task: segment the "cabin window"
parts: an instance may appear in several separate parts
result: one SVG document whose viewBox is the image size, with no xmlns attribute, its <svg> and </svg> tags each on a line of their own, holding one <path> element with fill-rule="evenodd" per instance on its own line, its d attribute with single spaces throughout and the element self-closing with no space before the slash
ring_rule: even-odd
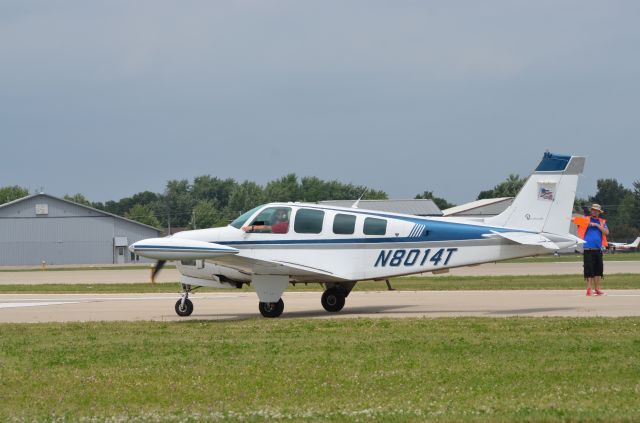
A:
<svg viewBox="0 0 640 423">
<path fill-rule="evenodd" d="M 294 227 L 295 232 L 300 233 L 306 233 L 317 234 L 321 233 L 323 224 L 324 211 L 311 209 L 301 209 L 297 211 L 295 220 Z"/>
<path fill-rule="evenodd" d="M 258 206 L 243 214 L 230 223 L 230 225 L 238 229 L 242 229 L 241 228 L 244 224 L 261 206 Z"/>
<path fill-rule="evenodd" d="M 363 231 L 365 235 L 385 235 L 386 231 L 387 221 L 383 219 L 371 218 L 369 217 L 365 219 Z"/>
<path fill-rule="evenodd" d="M 334 218 L 333 227 L 333 233 L 336 234 L 347 235 L 354 234 L 355 228 L 356 216 L 352 215 L 340 214 L 336 214 Z"/>
<path fill-rule="evenodd" d="M 289 224 L 291 213 L 291 208 L 287 207 L 269 207 L 260 212 L 249 227 L 250 229 L 246 232 L 259 233 L 265 233 L 286 234 L 289 230 Z"/>
</svg>

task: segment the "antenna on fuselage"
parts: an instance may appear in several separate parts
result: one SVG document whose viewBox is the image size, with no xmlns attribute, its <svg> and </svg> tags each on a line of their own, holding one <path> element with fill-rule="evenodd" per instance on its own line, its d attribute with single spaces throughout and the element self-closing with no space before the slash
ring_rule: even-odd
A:
<svg viewBox="0 0 640 423">
<path fill-rule="evenodd" d="M 357 209 L 359 205 L 360 202 L 364 196 L 367 190 L 366 188 L 361 195 L 351 207 Z"/>
</svg>

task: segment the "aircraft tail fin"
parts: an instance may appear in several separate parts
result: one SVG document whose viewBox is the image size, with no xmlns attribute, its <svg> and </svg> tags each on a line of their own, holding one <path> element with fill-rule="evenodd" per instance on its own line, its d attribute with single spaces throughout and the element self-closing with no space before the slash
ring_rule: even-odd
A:
<svg viewBox="0 0 640 423">
<path fill-rule="evenodd" d="M 638 248 L 639 245 L 640 247 L 640 237 L 637 237 L 630 246 L 633 248 Z"/>
<path fill-rule="evenodd" d="M 538 166 L 528 179 L 510 206 L 500 214 L 485 220 L 487 224 L 535 232 L 544 232 L 556 234 L 568 234 L 570 225 L 579 175 L 584 171 L 585 157 L 560 155 L 546 152 Z"/>
</svg>

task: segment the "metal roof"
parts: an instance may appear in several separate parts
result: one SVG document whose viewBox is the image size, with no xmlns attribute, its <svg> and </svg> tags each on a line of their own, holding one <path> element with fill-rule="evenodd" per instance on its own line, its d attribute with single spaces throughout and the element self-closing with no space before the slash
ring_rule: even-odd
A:
<svg viewBox="0 0 640 423">
<path fill-rule="evenodd" d="M 404 200 L 401 199 L 397 200 L 360 200 L 357 209 L 364 209 L 403 214 L 422 216 L 441 216 L 444 214 L 433 201 L 429 199 L 410 199 Z M 342 207 L 350 207 L 354 205 L 357 200 L 329 200 L 317 202 L 318 204 Z"/>
<path fill-rule="evenodd" d="M 10 202 L 6 203 L 0 205 L 0 209 L 6 208 L 8 207 L 27 200 L 38 197 L 47 197 L 59 201 L 71 204 L 80 207 L 102 214 L 109 216 L 139 225 L 158 231 L 159 229 L 149 225 L 117 215 L 82 204 L 71 201 L 48 194 L 42 193 L 37 193 L 24 197 L 20 198 Z"/>
<path fill-rule="evenodd" d="M 502 197 L 500 198 L 482 199 L 446 209 L 442 211 L 444 216 L 456 215 L 464 212 L 468 212 L 473 210 L 507 201 L 513 200 L 513 197 Z"/>
</svg>

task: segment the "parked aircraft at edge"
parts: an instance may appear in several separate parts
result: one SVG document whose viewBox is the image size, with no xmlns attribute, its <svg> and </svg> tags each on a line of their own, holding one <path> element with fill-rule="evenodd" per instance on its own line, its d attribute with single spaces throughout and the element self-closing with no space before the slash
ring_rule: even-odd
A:
<svg viewBox="0 0 640 423">
<path fill-rule="evenodd" d="M 638 237 L 631 243 L 623 243 L 609 242 L 609 249 L 613 251 L 614 252 L 626 252 L 633 251 L 637 250 L 640 245 L 640 237 Z"/>
<path fill-rule="evenodd" d="M 342 309 L 349 294 L 358 281 L 387 279 L 392 277 L 428 272 L 443 272 L 450 268 L 544 254 L 560 249 L 574 247 L 583 241 L 569 233 L 569 229 L 578 178 L 584 169 L 585 157 L 552 154 L 547 152 L 510 206 L 500 215 L 480 220 L 446 217 L 422 217 L 369 210 L 338 207 L 301 203 L 271 203 L 257 207 L 239 217 L 226 227 L 181 232 L 169 237 L 142 240 L 130 245 L 130 251 L 141 256 L 159 260 L 152 274 L 152 279 L 167 260 L 176 260 L 183 294 L 174 307 L 178 315 L 189 316 L 194 307 L 188 297 L 193 287 L 204 286 L 223 288 L 240 287 L 250 283 L 258 293 L 260 313 L 266 317 L 279 317 L 285 308 L 281 296 L 290 283 L 315 282 L 325 285 L 320 304 L 329 312 L 336 312 Z"/>
</svg>

